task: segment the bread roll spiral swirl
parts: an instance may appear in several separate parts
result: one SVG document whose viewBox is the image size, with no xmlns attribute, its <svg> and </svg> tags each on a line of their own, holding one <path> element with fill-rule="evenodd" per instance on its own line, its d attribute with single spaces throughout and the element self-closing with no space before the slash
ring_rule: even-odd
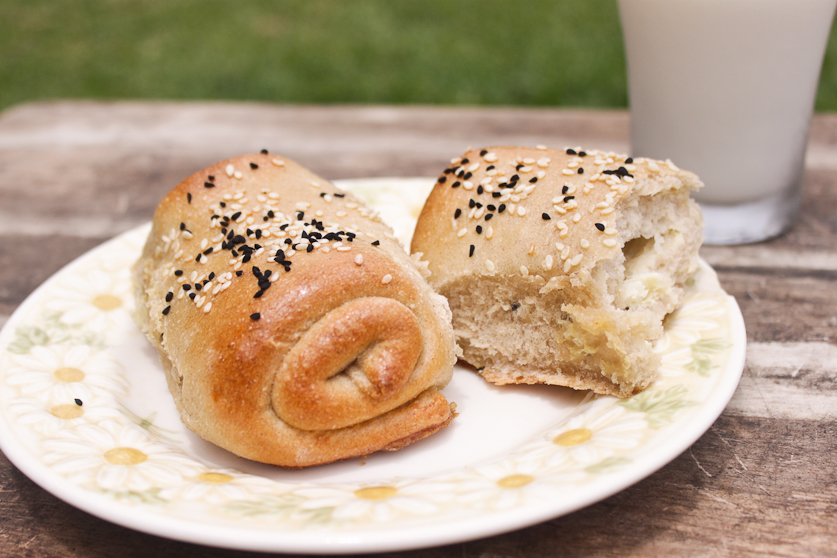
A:
<svg viewBox="0 0 837 558">
<path fill-rule="evenodd" d="M 447 425 L 453 417 L 451 407 L 439 391 L 450 379 L 455 358 L 450 313 L 445 300 L 431 291 L 418 268 L 376 215 L 351 196 L 287 159 L 261 154 L 223 161 L 186 179 L 159 204 L 142 258 L 135 267 L 140 324 L 159 352 L 176 405 L 185 424 L 200 436 L 242 457 L 286 467 L 304 467 L 367 454 L 382 449 L 398 449 Z"/>
</svg>

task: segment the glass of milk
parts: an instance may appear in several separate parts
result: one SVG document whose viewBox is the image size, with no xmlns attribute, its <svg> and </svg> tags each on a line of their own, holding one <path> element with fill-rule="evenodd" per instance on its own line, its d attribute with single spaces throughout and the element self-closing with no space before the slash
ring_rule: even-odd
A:
<svg viewBox="0 0 837 558">
<path fill-rule="evenodd" d="M 807 139 L 822 61 L 837 0 L 618 0 L 626 50 L 631 120 L 632 155 L 671 160 L 677 165 L 697 173 L 706 185 L 695 197 L 702 207 L 706 223 L 706 239 L 709 244 L 734 244 L 759 241 L 781 234 L 790 226 L 798 210 Z"/>
</svg>

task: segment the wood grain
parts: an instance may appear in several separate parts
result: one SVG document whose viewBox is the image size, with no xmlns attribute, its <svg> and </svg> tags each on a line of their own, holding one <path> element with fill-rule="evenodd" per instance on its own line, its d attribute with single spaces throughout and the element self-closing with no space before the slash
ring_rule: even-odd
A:
<svg viewBox="0 0 837 558">
<path fill-rule="evenodd" d="M 723 415 L 699 441 L 671 463 L 629 489 L 578 512 L 522 530 L 482 540 L 385 556 L 469 557 L 542 556 L 832 556 L 837 543 L 837 380 L 837 115 L 818 115 L 813 122 L 800 220 L 789 233 L 768 243 L 731 247 L 704 247 L 701 254 L 718 272 L 722 285 L 740 304 L 748 331 L 747 365 L 739 388 Z M 22 105 L 0 115 L 0 324 L 47 277 L 94 246 L 149 219 L 159 199 L 182 178 L 216 160 L 265 148 L 296 160 L 328 178 L 433 175 L 469 145 L 524 144 L 571 145 L 627 151 L 629 118 L 625 112 L 503 108 L 290 106 L 238 103 L 127 103 L 59 102 Z M 120 527 L 74 509 L 41 489 L 0 456 L 0 556 L 111 557 L 243 557 L 257 554 L 169 541 Z"/>
</svg>

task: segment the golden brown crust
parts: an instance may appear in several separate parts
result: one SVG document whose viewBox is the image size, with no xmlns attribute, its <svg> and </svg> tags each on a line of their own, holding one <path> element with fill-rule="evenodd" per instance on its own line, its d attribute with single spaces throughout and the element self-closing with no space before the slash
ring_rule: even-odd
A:
<svg viewBox="0 0 837 558">
<path fill-rule="evenodd" d="M 303 467 L 366 454 L 433 432 L 451 421 L 449 406 L 438 390 L 449 382 L 453 361 L 453 340 L 447 306 L 431 289 L 385 225 L 357 200 L 290 161 L 263 154 L 223 161 L 186 179 L 159 204 L 143 255 L 135 268 L 141 324 L 161 355 L 170 388 L 185 424 L 204 438 L 243 457 L 287 467 Z"/>
<path fill-rule="evenodd" d="M 701 242 L 702 219 L 697 205 L 689 199 L 689 190 L 701 187 L 698 178 L 668 162 L 634 159 L 611 153 L 512 147 L 495 147 L 470 151 L 454 159 L 438 180 L 419 218 L 410 248 L 429 262 L 430 284 L 450 301 L 457 340 L 467 361 L 494 383 L 549 383 L 626 397 L 649 386 L 660 363 L 650 344 L 662 334 L 662 318 L 682 300 L 684 282 L 697 270 L 697 252 Z"/>
</svg>

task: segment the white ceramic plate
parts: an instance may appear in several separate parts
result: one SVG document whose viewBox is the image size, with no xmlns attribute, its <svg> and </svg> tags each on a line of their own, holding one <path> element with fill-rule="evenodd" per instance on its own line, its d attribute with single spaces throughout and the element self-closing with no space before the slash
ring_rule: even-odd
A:
<svg viewBox="0 0 837 558">
<path fill-rule="evenodd" d="M 656 345 L 664 361 L 657 384 L 631 399 L 621 400 L 547 386 L 490 386 L 469 369 L 459 367 L 444 394 L 458 405 L 459 417 L 442 432 L 400 451 L 299 471 L 286 471 L 240 459 L 201 440 L 181 426 L 154 351 L 131 321 L 130 266 L 137 257 L 149 228 L 145 225 L 103 244 L 61 270 L 28 298 L 0 332 L 0 445 L 10 460 L 39 485 L 74 506 L 112 522 L 165 537 L 222 547 L 266 551 L 330 554 L 400 550 L 452 543 L 498 534 L 551 519 L 599 501 L 648 476 L 681 453 L 709 428 L 730 400 L 743 370 L 745 347 L 744 323 L 735 301 L 721 290 L 712 270 L 704 263 L 682 308 L 667 320 L 665 337 Z M 340 185 L 367 199 L 406 241 L 433 180 L 404 178 L 343 181 Z"/>
</svg>

